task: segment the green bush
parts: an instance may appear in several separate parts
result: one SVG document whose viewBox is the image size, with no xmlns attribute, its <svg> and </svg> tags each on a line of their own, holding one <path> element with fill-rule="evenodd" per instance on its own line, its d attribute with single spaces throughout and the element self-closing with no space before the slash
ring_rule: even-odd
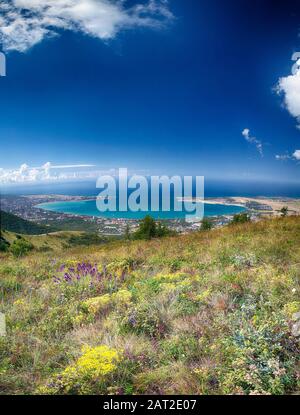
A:
<svg viewBox="0 0 300 415">
<path fill-rule="evenodd" d="M 24 239 L 20 237 L 14 241 L 10 248 L 10 250 L 15 257 L 20 257 L 25 255 L 31 251 L 34 248 L 32 244 Z"/>
<path fill-rule="evenodd" d="M 0 237 L 0 252 L 4 252 L 8 251 L 9 247 L 9 245 L 10 245 L 8 241 L 7 241 L 2 237 Z"/>
<path fill-rule="evenodd" d="M 280 212 L 282 216 L 282 217 L 286 217 L 288 214 L 288 207 L 283 207 L 280 211 Z"/>
<path fill-rule="evenodd" d="M 297 340 L 290 336 L 289 327 L 283 315 L 278 312 L 270 313 L 269 309 L 253 304 L 247 305 L 243 304 L 242 312 L 238 311 L 231 316 L 231 326 L 233 332 L 221 340 L 220 344 L 222 351 L 222 364 L 219 370 L 219 379 L 222 393 L 227 394 L 240 391 L 244 394 L 282 394 L 296 387 L 297 381 L 294 370 L 294 362 L 293 353 L 295 357 L 298 349 Z"/>
<path fill-rule="evenodd" d="M 231 224 L 241 224 L 246 223 L 251 221 L 250 216 L 249 217 L 248 213 L 244 212 L 245 213 L 235 214 L 233 218 Z"/>
<path fill-rule="evenodd" d="M 203 231 L 208 231 L 212 229 L 213 228 L 213 224 L 211 220 L 207 218 L 205 218 L 202 220 L 201 229 Z"/>
</svg>

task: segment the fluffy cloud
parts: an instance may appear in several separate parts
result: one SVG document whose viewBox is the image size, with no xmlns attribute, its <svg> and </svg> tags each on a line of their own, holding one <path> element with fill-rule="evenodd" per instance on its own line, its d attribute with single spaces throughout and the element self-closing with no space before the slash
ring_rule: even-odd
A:
<svg viewBox="0 0 300 415">
<path fill-rule="evenodd" d="M 300 150 L 295 150 L 295 152 L 294 153 L 290 155 L 291 154 L 277 155 L 275 157 L 276 159 L 281 161 L 292 160 L 300 161 Z"/>
<path fill-rule="evenodd" d="M 126 0 L 11 0 L 0 2 L 0 41 L 5 51 L 16 50 L 20 52 L 24 52 L 47 37 L 56 36 L 61 29 L 81 32 L 87 35 L 104 40 L 113 39 L 120 30 L 138 27 L 160 27 L 174 17 L 168 7 L 168 0 L 150 0 L 146 3 L 140 3 L 130 7 L 126 7 Z"/>
<path fill-rule="evenodd" d="M 300 160 L 300 150 L 296 150 L 293 154 L 293 158 L 297 160 Z"/>
<path fill-rule="evenodd" d="M 55 181 L 87 178 L 97 176 L 98 173 L 89 169 L 95 166 L 89 165 L 52 165 L 49 161 L 40 167 L 31 167 L 26 164 L 22 164 L 18 169 L 6 169 L 0 168 L 0 184 L 27 183 L 45 181 Z"/>
<path fill-rule="evenodd" d="M 292 74 L 288 76 L 280 78 L 277 87 L 277 93 L 284 95 L 284 106 L 292 116 L 296 118 L 298 124 L 296 128 L 300 129 L 300 63 L 299 54 L 298 52 L 293 55 L 292 59 L 295 63 L 292 69 Z M 300 159 L 300 150 L 295 150 L 293 154 L 276 155 L 275 158 L 282 161 L 290 160 L 299 161 Z"/>
<path fill-rule="evenodd" d="M 250 144 L 254 144 L 259 153 L 260 153 L 261 157 L 263 157 L 263 146 L 261 142 L 255 137 L 251 136 L 250 132 L 251 131 L 247 128 L 242 131 L 242 134 L 246 141 L 250 143 Z"/>
<path fill-rule="evenodd" d="M 278 81 L 277 91 L 279 94 L 283 94 L 284 98 L 284 104 L 286 108 L 292 116 L 296 118 L 298 122 L 298 128 L 300 128 L 300 70 L 299 66 L 296 67 L 298 68 L 294 70 L 295 73 L 289 76 L 280 78 L 279 83 Z M 300 61 L 298 61 L 297 64 L 300 65 Z"/>
</svg>

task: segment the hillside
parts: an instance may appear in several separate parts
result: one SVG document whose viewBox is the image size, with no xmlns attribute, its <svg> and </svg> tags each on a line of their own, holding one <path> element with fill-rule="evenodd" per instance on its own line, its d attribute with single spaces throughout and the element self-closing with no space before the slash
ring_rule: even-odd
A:
<svg viewBox="0 0 300 415">
<path fill-rule="evenodd" d="M 0 210 L 0 229 L 22 234 L 35 235 L 44 234 L 50 232 L 55 230 L 45 226 L 39 225 L 33 222 L 25 220 L 17 216 L 7 212 Z"/>
<path fill-rule="evenodd" d="M 299 342 L 300 330 L 300 217 L 289 217 L 226 227 L 211 231 L 149 241 L 113 242 L 104 245 L 57 250 L 51 254 L 44 252 L 33 252 L 17 261 L 9 254 L 1 254 L 0 279 L 1 310 L 6 315 L 7 335 L 0 338 L 0 393 L 90 394 L 299 394 L 300 348 Z"/>
<path fill-rule="evenodd" d="M 21 234 L 23 240 L 27 241 L 33 246 L 34 252 L 38 251 L 39 252 L 58 251 L 68 249 L 72 247 L 81 246 L 99 245 L 105 242 L 105 240 L 95 234 L 73 231 L 59 231 L 46 234 L 36 235 L 29 235 Z M 17 237 L 16 233 L 6 231 L 2 231 L 2 235 L 5 240 L 11 244 L 15 241 Z"/>
</svg>

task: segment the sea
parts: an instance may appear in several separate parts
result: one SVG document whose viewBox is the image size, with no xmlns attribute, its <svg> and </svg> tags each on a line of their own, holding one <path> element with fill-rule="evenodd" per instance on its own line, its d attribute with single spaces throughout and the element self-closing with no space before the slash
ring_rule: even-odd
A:
<svg viewBox="0 0 300 415">
<path fill-rule="evenodd" d="M 205 199 L 210 198 L 240 196 L 247 197 L 300 198 L 300 183 L 283 183 L 271 182 L 265 183 L 261 182 L 239 181 L 220 181 L 206 180 L 205 185 Z M 169 212 L 165 212 L 161 210 L 158 212 L 149 211 L 139 212 L 100 212 L 97 208 L 95 200 L 85 200 L 83 201 L 78 201 L 47 203 L 37 206 L 40 208 L 56 212 L 87 216 L 114 218 L 140 219 L 149 214 L 157 219 L 183 219 L 188 213 L 184 210 L 180 212 L 174 211 L 172 204 Z M 55 194 L 75 196 L 96 197 L 99 193 L 99 189 L 97 189 L 94 181 L 82 181 L 80 182 L 52 183 L 47 183 L 32 185 L 2 187 L 0 192 L 4 195 L 50 195 Z M 229 215 L 239 213 L 246 210 L 242 207 L 231 205 L 210 204 L 204 203 L 204 215 L 210 217 L 214 216 Z M 171 200 L 172 198 L 172 189 L 171 191 Z"/>
<path fill-rule="evenodd" d="M 118 211 L 114 212 L 109 211 L 101 212 L 97 209 L 96 200 L 85 200 L 83 201 L 59 202 L 40 204 L 35 207 L 54 212 L 65 213 L 83 216 L 101 217 L 115 219 L 128 219 L 135 220 L 142 219 L 147 215 L 151 215 L 153 218 L 163 220 L 185 219 L 187 215 L 190 215 L 193 207 L 191 203 L 188 203 L 189 209 L 184 209 L 181 211 L 177 211 L 171 206 L 170 211 L 164 211 L 161 209 L 158 211 L 151 211 L 153 210 L 133 212 L 129 210 L 125 212 Z M 229 215 L 236 214 L 246 210 L 242 207 L 231 205 L 208 204 L 204 203 L 204 215 L 207 217 Z"/>
</svg>

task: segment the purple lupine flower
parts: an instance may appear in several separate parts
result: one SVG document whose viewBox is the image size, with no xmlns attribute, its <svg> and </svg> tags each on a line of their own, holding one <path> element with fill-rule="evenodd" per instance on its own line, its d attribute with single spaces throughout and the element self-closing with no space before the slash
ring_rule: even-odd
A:
<svg viewBox="0 0 300 415">
<path fill-rule="evenodd" d="M 59 269 L 61 273 L 60 277 L 52 277 L 55 284 L 65 282 L 69 284 L 74 284 L 82 280 L 86 280 L 89 285 L 90 289 L 97 288 L 101 290 L 103 289 L 103 280 L 106 279 L 109 281 L 115 280 L 116 283 L 117 276 L 109 273 L 105 265 L 100 271 L 97 264 L 92 264 L 89 262 L 80 262 L 82 263 L 77 263 L 75 267 L 74 266 L 66 267 L 65 264 L 61 265 Z M 121 278 L 125 279 L 126 272 L 124 271 Z"/>
<path fill-rule="evenodd" d="M 125 280 L 126 272 L 127 271 L 123 270 L 120 278 L 122 282 Z"/>
<path fill-rule="evenodd" d="M 70 274 L 69 273 L 65 273 L 64 276 L 65 281 L 69 282 L 72 281 L 72 278 Z"/>
</svg>

